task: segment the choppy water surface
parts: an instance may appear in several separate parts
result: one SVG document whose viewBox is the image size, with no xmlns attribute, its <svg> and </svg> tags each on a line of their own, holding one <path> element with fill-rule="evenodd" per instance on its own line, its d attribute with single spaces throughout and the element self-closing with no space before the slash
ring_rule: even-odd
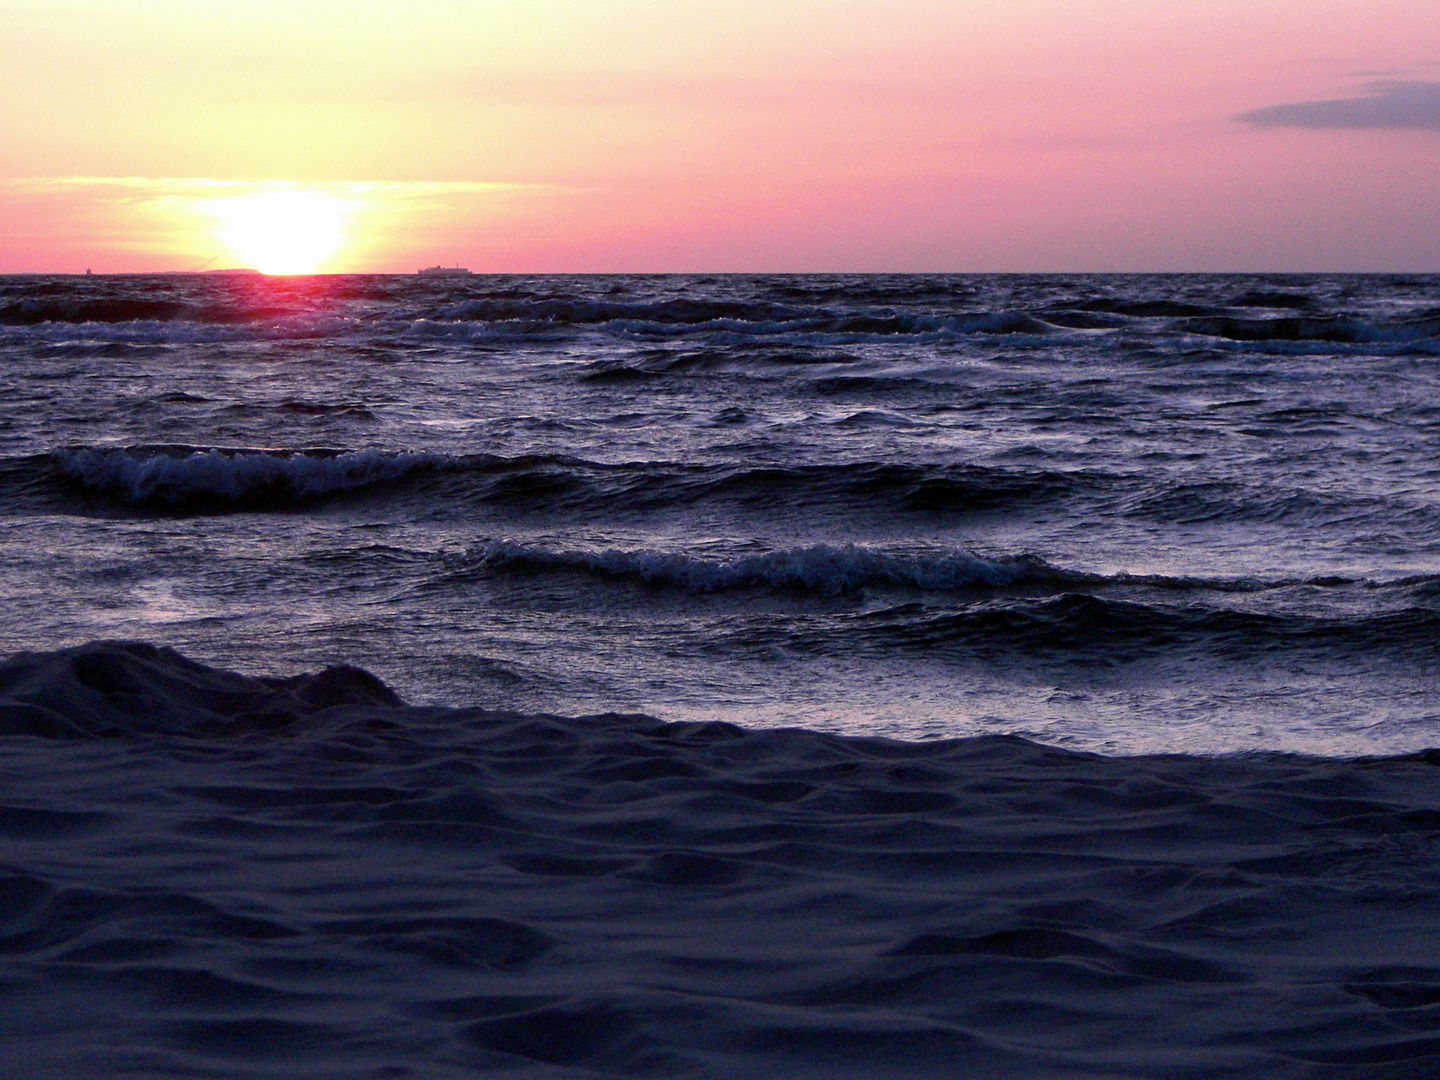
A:
<svg viewBox="0 0 1440 1080">
<path fill-rule="evenodd" d="M 1246 277 L 249 278 L 0 278 L 0 655 L 0 712 L 0 1079 L 263 1080 L 534 1078 L 1125 1080 L 1428 1080 L 1440 1074 L 1440 496 L 1440 278 Z"/>
<path fill-rule="evenodd" d="M 152 640 L 224 667 L 283 674 L 341 660 L 369 668 L 409 701 L 572 714 L 617 709 L 661 717 L 916 737 L 1017 733 L 1073 748 L 1118 752 L 1284 749 L 1335 755 L 1403 752 L 1440 743 L 1440 277 L 480 277 L 434 281 L 404 277 L 258 278 L 203 276 L 0 279 L 0 651 L 52 649 L 102 637 Z"/>
</svg>

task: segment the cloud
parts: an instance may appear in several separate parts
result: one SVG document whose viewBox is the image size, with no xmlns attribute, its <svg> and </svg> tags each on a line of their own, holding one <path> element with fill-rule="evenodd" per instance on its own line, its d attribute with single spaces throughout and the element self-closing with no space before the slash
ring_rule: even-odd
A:
<svg viewBox="0 0 1440 1080">
<path fill-rule="evenodd" d="M 244 180 L 189 177 L 154 177 L 57 176 L 41 177 L 0 178 L 0 188 L 40 193 L 86 189 L 112 193 L 117 199 L 135 193 L 150 199 L 304 190 L 344 196 L 378 195 L 395 198 L 421 199 L 439 196 L 484 195 L 554 186 L 506 182 L 436 181 L 387 181 L 367 180 L 310 182 L 281 180 Z"/>
<path fill-rule="evenodd" d="M 1402 129 L 1440 131 L 1440 82 L 1410 81 L 1370 83 L 1367 96 L 1276 105 L 1253 110 L 1237 115 L 1234 120 L 1258 127 L 1293 127 L 1315 129 Z"/>
</svg>

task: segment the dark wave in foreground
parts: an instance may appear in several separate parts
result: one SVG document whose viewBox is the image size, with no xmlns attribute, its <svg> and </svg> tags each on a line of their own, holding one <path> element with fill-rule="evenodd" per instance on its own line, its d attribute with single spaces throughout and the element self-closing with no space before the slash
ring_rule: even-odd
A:
<svg viewBox="0 0 1440 1080">
<path fill-rule="evenodd" d="M 9 1066 L 35 1076 L 459 1075 L 514 1069 L 555 1077 L 1209 1077 L 1421 1080 L 1440 1072 L 1440 947 L 1436 941 L 1440 755 L 1345 761 L 1285 756 L 1108 758 L 1065 752 L 1009 737 L 909 743 L 608 715 L 578 719 L 402 706 L 377 680 L 351 667 L 279 680 L 224 673 L 148 645 L 114 643 L 15 657 L 0 667 L 0 977 Z"/>
<path fill-rule="evenodd" d="M 48 654 L 20 653 L 0 666 L 0 735 L 32 735 L 50 738 L 110 738 L 136 734 L 205 737 L 279 730 L 296 725 L 304 718 L 336 708 L 393 709 L 403 702 L 378 679 L 357 667 L 335 666 L 313 675 L 251 678 L 205 667 L 171 650 L 137 643 L 102 643 Z"/>
</svg>

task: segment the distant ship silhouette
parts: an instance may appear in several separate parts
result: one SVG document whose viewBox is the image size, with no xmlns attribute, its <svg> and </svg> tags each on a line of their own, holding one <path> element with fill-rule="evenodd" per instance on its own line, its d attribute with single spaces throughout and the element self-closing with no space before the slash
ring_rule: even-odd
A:
<svg viewBox="0 0 1440 1080">
<path fill-rule="evenodd" d="M 416 276 L 429 277 L 472 276 L 472 272 L 468 269 L 460 267 L 447 267 L 437 265 L 416 270 Z"/>
</svg>

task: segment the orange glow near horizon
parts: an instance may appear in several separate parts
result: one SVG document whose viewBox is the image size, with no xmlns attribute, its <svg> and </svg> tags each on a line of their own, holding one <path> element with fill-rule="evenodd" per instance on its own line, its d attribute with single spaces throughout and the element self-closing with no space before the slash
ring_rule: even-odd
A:
<svg viewBox="0 0 1440 1080">
<path fill-rule="evenodd" d="M 171 0 L 3 0 L 0 95 L 0 272 L 189 269 L 239 263 L 333 271 L 407 271 L 437 263 L 491 271 L 1052 270 L 1440 270 L 1440 27 L 1432 0 L 1209 0 L 1202 4 L 1158 4 L 1151 0 L 786 0 L 412 0 L 401 20 L 383 0 L 251 0 L 243 5 Z M 308 191 L 314 213 L 286 209 Z M 224 222 L 205 205 L 235 201 Z"/>
<path fill-rule="evenodd" d="M 213 200 L 201 207 L 219 220 L 218 236 L 234 253 L 240 266 L 255 268 L 265 274 L 306 274 L 320 272 L 345 239 L 345 226 L 354 209 L 353 202 L 317 191 L 281 190 L 234 198 Z"/>
<path fill-rule="evenodd" d="M 532 185 L 366 182 L 314 183 L 231 181 L 206 178 L 63 177 L 0 181 L 0 216 L 7 208 L 24 230 L 12 226 L 11 243 L 0 248 L 0 258 L 46 260 L 57 273 L 93 268 L 102 272 L 188 271 L 241 268 L 284 274 L 412 271 L 425 264 L 462 262 L 474 254 L 455 244 L 453 236 L 485 237 L 491 268 L 513 257 L 516 236 L 528 236 L 535 222 L 571 196 L 563 189 Z M 26 267 L 0 267 L 0 272 L 26 272 Z"/>
</svg>

